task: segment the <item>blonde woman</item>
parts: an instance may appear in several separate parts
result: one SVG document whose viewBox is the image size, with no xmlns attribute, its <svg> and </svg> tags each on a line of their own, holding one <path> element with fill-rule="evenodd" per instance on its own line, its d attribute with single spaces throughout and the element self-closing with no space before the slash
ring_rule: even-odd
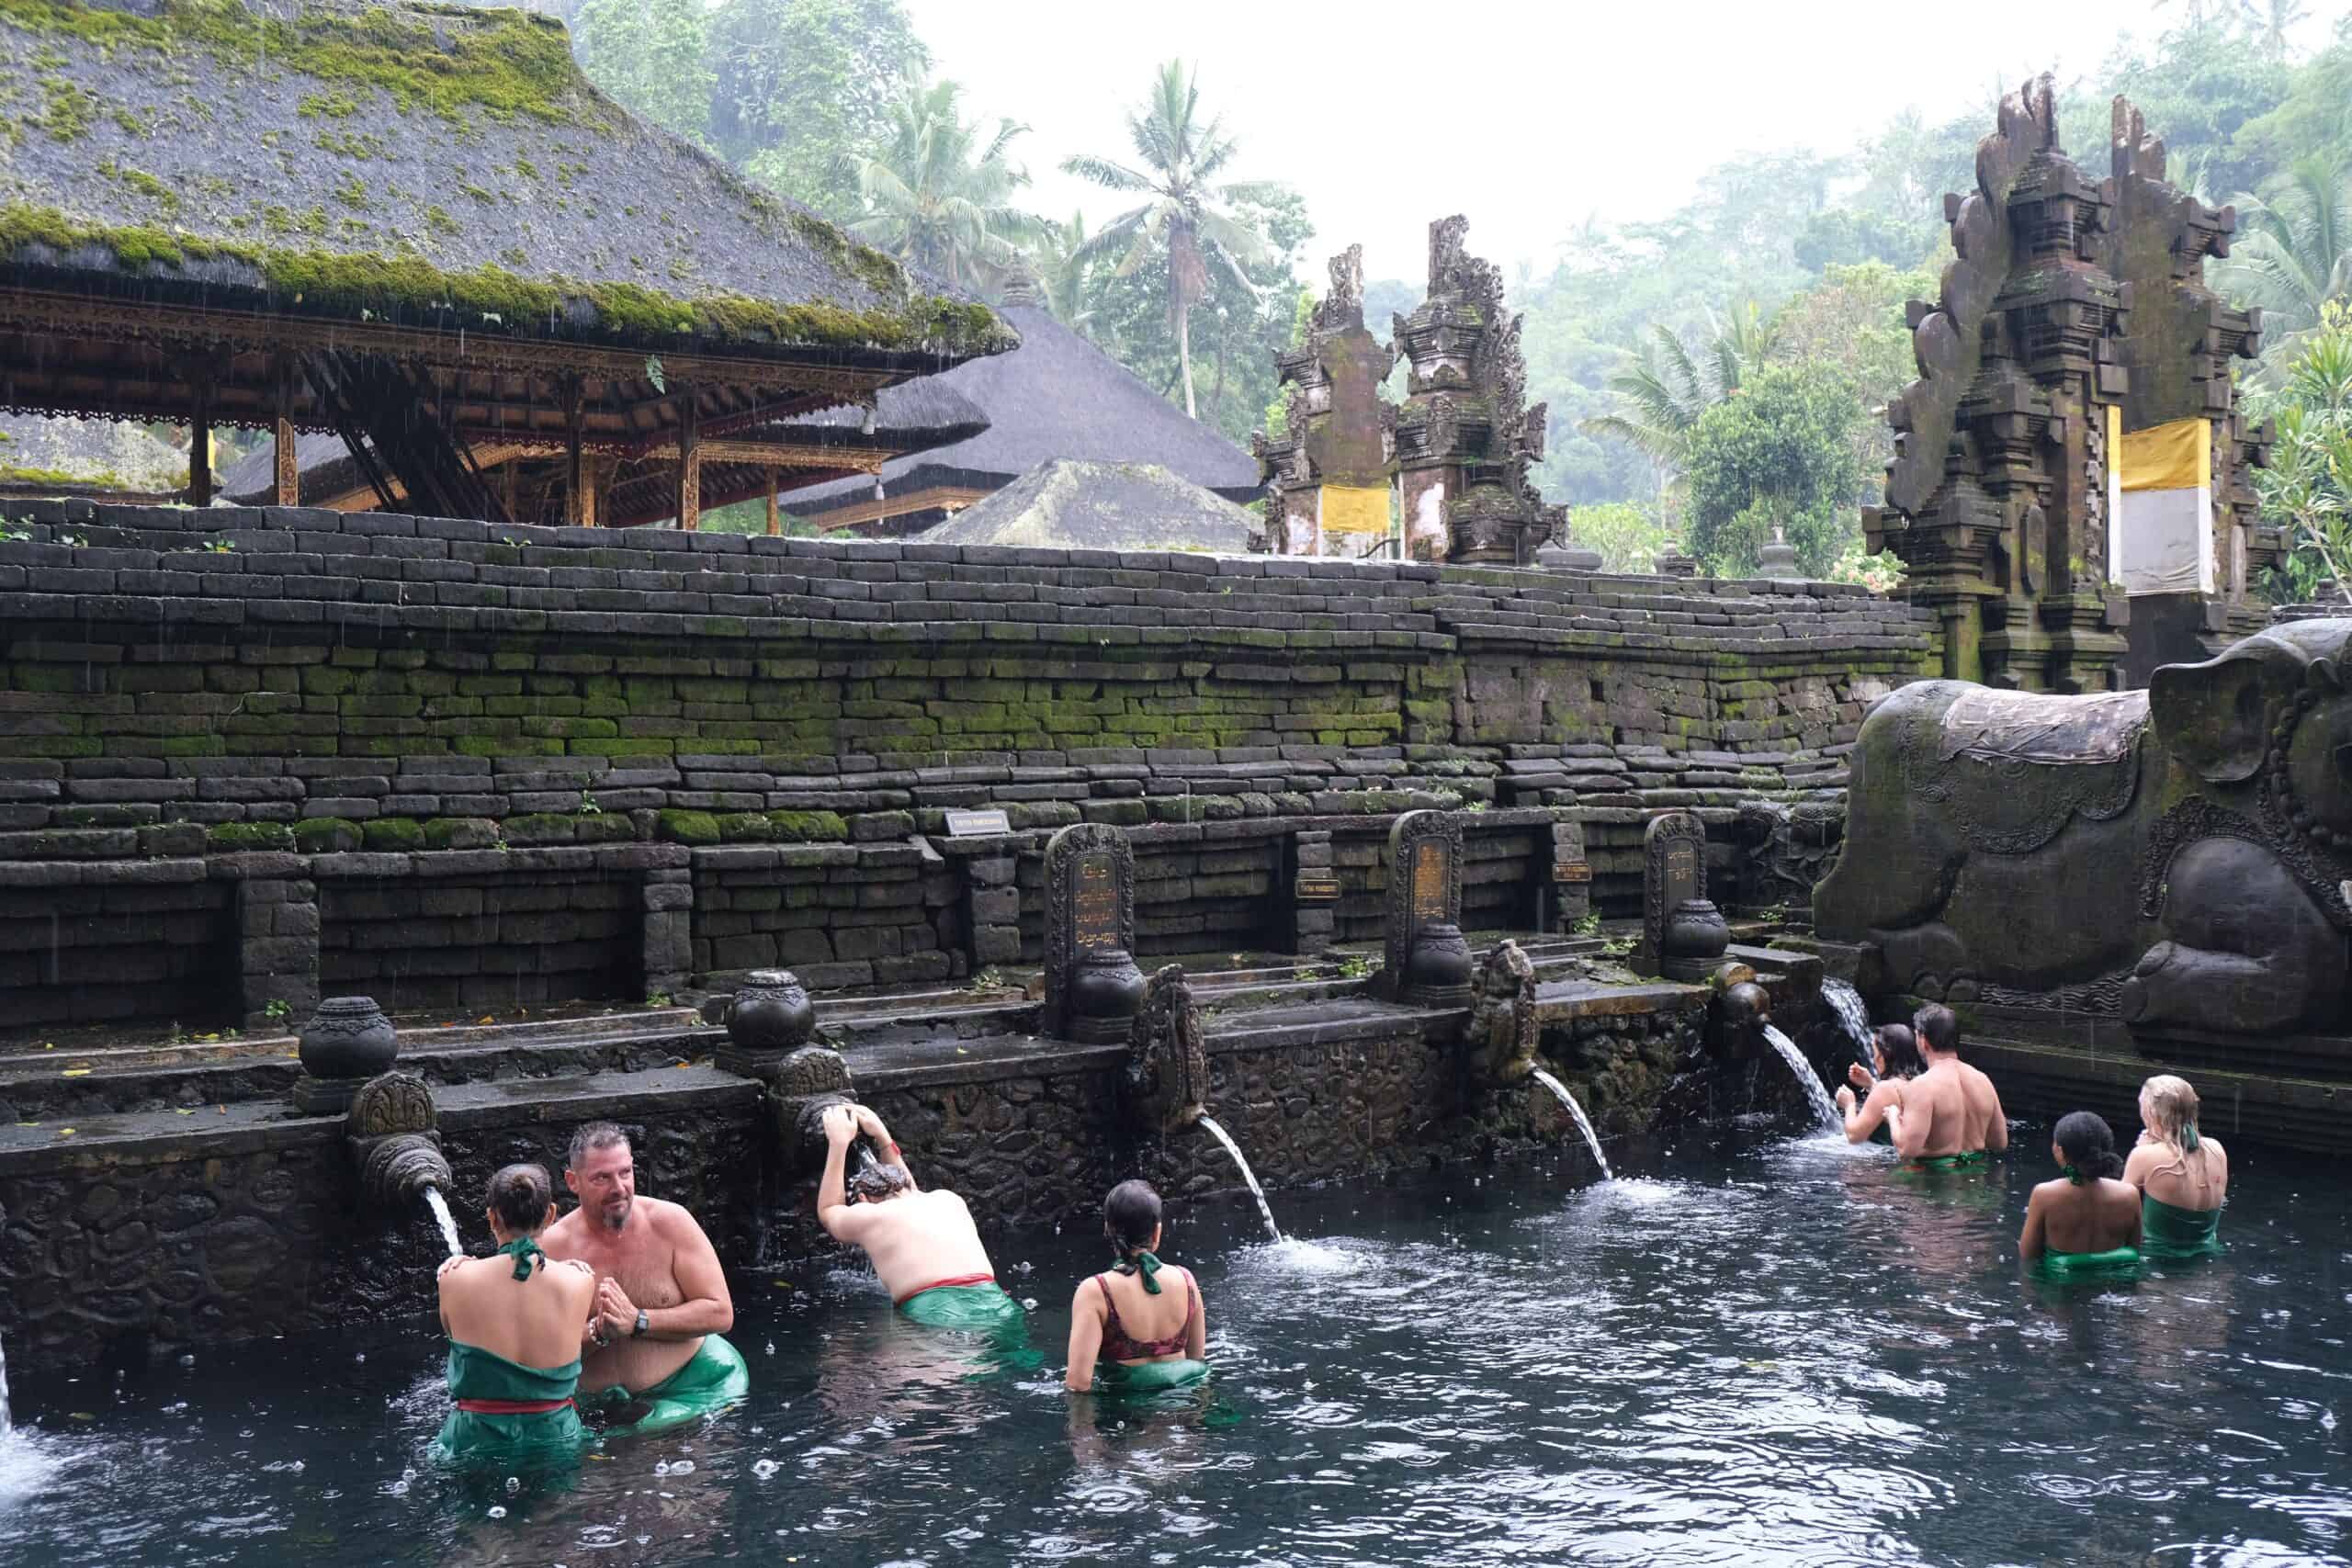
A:
<svg viewBox="0 0 2352 1568">
<path fill-rule="evenodd" d="M 2201 1135 L 2198 1126 L 2199 1100 L 2191 1085 L 2177 1076 L 2160 1075 L 2146 1079 L 2138 1100 L 2144 1128 L 2126 1164 L 2125 1179 L 2143 1191 L 2144 1249 L 2152 1256 L 2179 1259 L 2219 1253 L 2218 1224 L 2227 1190 L 2228 1159 L 2219 1141 Z"/>
</svg>

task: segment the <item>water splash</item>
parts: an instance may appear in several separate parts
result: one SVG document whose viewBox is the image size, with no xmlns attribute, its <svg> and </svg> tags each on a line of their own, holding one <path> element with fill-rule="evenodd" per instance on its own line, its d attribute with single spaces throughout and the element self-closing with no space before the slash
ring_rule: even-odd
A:
<svg viewBox="0 0 2352 1568">
<path fill-rule="evenodd" d="M 1275 1222 L 1262 1190 L 1238 1145 L 1222 1126 L 1209 1116 L 1202 1115 L 1198 1122 L 1219 1142 L 1232 1159 L 1255 1200 L 1267 1229 L 1273 1241 L 1280 1243 L 1285 1239 Z"/>
<path fill-rule="evenodd" d="M 1852 986 L 1841 980 L 1831 978 L 1822 981 L 1821 993 L 1840 1024 L 1844 1036 L 1854 1048 L 1858 1061 L 1866 1067 L 1872 1066 L 1871 1057 L 1874 1037 L 1865 1003 Z"/>
<path fill-rule="evenodd" d="M 5 1346 L 0 1344 L 0 1443 L 6 1443 L 11 1436 L 12 1427 L 9 1407 L 9 1394 L 5 1357 Z"/>
<path fill-rule="evenodd" d="M 465 1249 L 450 1211 L 443 1195 L 436 1186 L 427 1185 L 424 1190 L 424 1200 L 439 1227 L 448 1256 L 463 1256 Z"/>
<path fill-rule="evenodd" d="M 1534 1078 L 1551 1091 L 1567 1111 L 1581 1133 L 1604 1180 L 1613 1180 L 1613 1174 L 1593 1127 L 1580 1105 L 1564 1085 L 1545 1070 L 1537 1067 L 1532 1073 Z"/>
<path fill-rule="evenodd" d="M 1791 1070 L 1804 1089 L 1819 1131 L 1826 1133 L 1840 1133 L 1844 1126 L 1844 1119 L 1818 1076 L 1792 1041 L 1775 1026 L 1767 1023 L 1762 1027 L 1765 1037 Z"/>
</svg>

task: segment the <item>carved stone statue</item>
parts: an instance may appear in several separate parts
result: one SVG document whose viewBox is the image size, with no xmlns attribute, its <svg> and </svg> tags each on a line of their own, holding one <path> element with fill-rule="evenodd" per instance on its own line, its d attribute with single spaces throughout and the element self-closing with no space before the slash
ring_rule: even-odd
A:
<svg viewBox="0 0 2352 1568">
<path fill-rule="evenodd" d="M 1816 934 L 1866 946 L 1885 988 L 1960 1000 L 1998 991 L 2015 1001 L 2075 988 L 2074 1005 L 2114 1012 L 2144 1032 L 2242 1035 L 2343 1025 L 2352 900 L 2352 786 L 2340 760 L 2352 754 L 2352 694 L 2345 690 L 2352 617 L 2290 622 L 2239 643 L 2213 660 L 2157 669 L 2149 691 L 2070 697 L 2005 692 L 1948 680 L 1913 683 L 1883 701 L 1865 720 L 1852 757 L 1846 851 L 1814 894 Z"/>
<path fill-rule="evenodd" d="M 1794 804 L 1752 799 L 1738 804 L 1734 829 L 1742 852 L 1738 864 L 1738 897 L 1743 908 L 1753 910 L 1785 905 L 1810 906 L 1814 887 L 1835 863 L 1844 831 L 1844 808 L 1840 802 L 1807 799 Z"/>
<path fill-rule="evenodd" d="M 1148 980 L 1141 1010 L 1134 1020 L 1128 1060 L 1122 1081 L 1123 1097 L 1129 1123 L 1144 1135 L 1164 1135 L 1193 1124 L 1204 1114 L 1209 1081 L 1200 1012 L 1182 965 L 1163 965 Z"/>
<path fill-rule="evenodd" d="M 1474 1078 L 1487 1084 L 1508 1084 L 1526 1077 L 1538 1066 L 1537 1052 L 1540 1026 L 1536 1012 L 1536 981 L 1532 963 L 1512 940 L 1506 939 L 1498 942 L 1480 964 L 1474 978 L 1472 1009 L 1464 1032 L 1464 1066 Z"/>
</svg>

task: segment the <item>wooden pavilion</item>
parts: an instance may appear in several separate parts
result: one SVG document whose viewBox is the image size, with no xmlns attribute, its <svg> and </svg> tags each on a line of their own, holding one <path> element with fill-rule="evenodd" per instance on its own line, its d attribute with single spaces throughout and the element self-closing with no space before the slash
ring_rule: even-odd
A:
<svg viewBox="0 0 2352 1568">
<path fill-rule="evenodd" d="M 0 410 L 174 422 L 202 454 L 223 423 L 274 431 L 273 502 L 300 500 L 300 432 L 336 435 L 379 503 L 443 515 L 582 521 L 649 510 L 695 525 L 706 468 L 861 473 L 877 459 L 836 442 L 812 453 L 796 424 L 849 404 L 859 425 L 881 389 L 1015 344 L 1005 323 L 785 200 L 755 190 L 696 148 L 636 122 L 579 74 L 561 25 L 532 13 L 394 0 L 143 0 L 136 6 L 21 0 L 0 8 L 0 51 L 46 101 L 0 168 Z M 209 466 L 192 463 L 186 495 L 196 505 L 212 500 Z"/>
</svg>

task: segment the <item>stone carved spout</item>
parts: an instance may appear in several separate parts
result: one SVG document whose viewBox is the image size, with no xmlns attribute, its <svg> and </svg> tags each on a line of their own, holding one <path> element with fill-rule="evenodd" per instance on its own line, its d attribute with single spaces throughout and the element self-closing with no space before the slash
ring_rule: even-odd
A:
<svg viewBox="0 0 2352 1568">
<path fill-rule="evenodd" d="M 1536 1011 L 1536 981 L 1532 963 L 1512 940 L 1499 941 L 1477 967 L 1472 985 L 1472 1006 L 1462 1037 L 1462 1064 L 1470 1077 L 1485 1084 L 1500 1085 L 1524 1080 L 1536 1067 L 1540 1024 Z"/>
<path fill-rule="evenodd" d="M 428 1085 L 415 1074 L 394 1070 L 368 1080 L 353 1095 L 345 1121 L 345 1134 L 359 1172 L 362 1199 L 379 1214 L 412 1213 L 428 1187 L 448 1192 L 454 1178 L 440 1149 L 435 1122 L 437 1114 Z"/>
<path fill-rule="evenodd" d="M 1194 1125 L 1204 1114 L 1209 1082 L 1201 1012 L 1182 965 L 1170 964 L 1159 969 L 1148 980 L 1129 1036 L 1129 1055 L 1121 1082 L 1123 1109 L 1132 1130 L 1141 1136 L 1164 1136 Z"/>
</svg>

